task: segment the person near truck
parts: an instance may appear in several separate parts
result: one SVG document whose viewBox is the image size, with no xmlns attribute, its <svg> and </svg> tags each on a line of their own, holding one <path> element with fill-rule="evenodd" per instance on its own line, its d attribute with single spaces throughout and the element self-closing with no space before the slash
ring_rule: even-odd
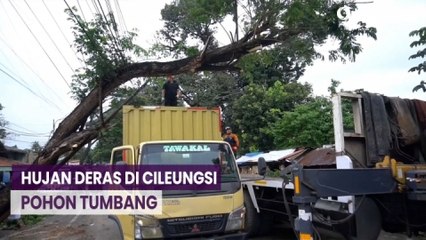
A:
<svg viewBox="0 0 426 240">
<path fill-rule="evenodd" d="M 164 84 L 162 90 L 162 103 L 163 101 L 165 106 L 177 106 L 177 99 L 180 97 L 181 93 L 179 84 L 175 79 L 174 81 L 174 76 L 170 75 L 169 75 L 167 80 Z"/>
<path fill-rule="evenodd" d="M 237 135 L 233 133 L 231 127 L 227 126 L 225 129 L 225 133 L 223 137 L 223 140 L 227 142 L 231 145 L 232 149 L 235 155 L 236 154 L 240 146 L 240 143 Z"/>
</svg>

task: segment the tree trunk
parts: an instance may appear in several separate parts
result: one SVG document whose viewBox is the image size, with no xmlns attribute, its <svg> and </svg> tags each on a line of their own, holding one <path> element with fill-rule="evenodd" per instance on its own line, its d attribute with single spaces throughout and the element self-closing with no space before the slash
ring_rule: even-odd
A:
<svg viewBox="0 0 426 240">
<path fill-rule="evenodd" d="M 197 57 L 190 57 L 179 60 L 164 62 L 151 62 L 133 63 L 116 70 L 114 76 L 108 76 L 100 81 L 103 85 L 95 87 L 67 117 L 61 122 L 51 138 L 38 156 L 34 163 L 37 164 L 55 164 L 60 156 L 81 147 L 97 137 L 97 132 L 102 129 L 77 131 L 85 124 L 90 114 L 95 111 L 99 104 L 99 99 L 104 99 L 122 84 L 136 77 L 143 77 L 162 76 L 170 74 L 177 74 L 207 70 L 211 70 L 216 71 L 230 69 L 236 70 L 232 64 L 242 56 L 248 54 L 252 49 L 273 44 L 278 40 L 268 40 L 266 36 L 265 38 L 252 37 L 257 36 L 257 32 L 249 32 L 237 42 L 212 50 L 204 51 Z M 287 31 L 281 35 L 280 42 L 298 34 L 299 31 Z M 266 29 L 259 27 L 258 34 Z"/>
</svg>

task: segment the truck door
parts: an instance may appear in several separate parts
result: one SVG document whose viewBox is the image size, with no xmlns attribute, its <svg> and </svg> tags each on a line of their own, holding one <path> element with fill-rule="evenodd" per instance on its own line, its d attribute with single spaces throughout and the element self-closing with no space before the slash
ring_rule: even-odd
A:
<svg viewBox="0 0 426 240">
<path fill-rule="evenodd" d="M 126 145 L 124 146 L 116 147 L 112 149 L 111 157 L 110 162 L 111 165 L 120 164 L 133 165 L 136 163 L 135 158 L 135 150 L 133 146 L 131 145 Z"/>
<path fill-rule="evenodd" d="M 110 161 L 110 165 L 135 165 L 135 159 L 136 153 L 135 155 L 134 147 L 130 145 L 127 145 L 114 148 L 112 150 Z M 117 215 L 113 216 L 108 216 L 112 219 L 117 223 L 121 233 L 122 239 L 135 239 L 134 234 L 134 216 L 130 215 Z"/>
</svg>

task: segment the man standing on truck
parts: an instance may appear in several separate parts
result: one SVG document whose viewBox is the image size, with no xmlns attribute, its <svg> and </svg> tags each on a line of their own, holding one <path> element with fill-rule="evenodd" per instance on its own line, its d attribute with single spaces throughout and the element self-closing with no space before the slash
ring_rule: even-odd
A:
<svg viewBox="0 0 426 240">
<path fill-rule="evenodd" d="M 177 81 L 174 80 L 174 76 L 170 75 L 169 74 L 167 82 L 164 83 L 162 91 L 162 102 L 164 102 L 164 105 L 167 106 L 177 106 L 177 99 L 180 97 L 181 93 L 180 87 Z"/>
<path fill-rule="evenodd" d="M 223 140 L 227 142 L 231 145 L 232 149 L 235 155 L 236 154 L 238 150 L 240 145 L 238 137 L 236 134 L 232 133 L 232 129 L 228 126 L 226 128 L 225 126 L 225 131 L 226 131 L 223 137 Z"/>
</svg>

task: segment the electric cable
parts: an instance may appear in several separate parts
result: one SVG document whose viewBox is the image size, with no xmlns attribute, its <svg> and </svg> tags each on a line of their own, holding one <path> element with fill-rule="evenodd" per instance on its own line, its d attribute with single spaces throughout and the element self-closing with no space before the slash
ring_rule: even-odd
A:
<svg viewBox="0 0 426 240">
<path fill-rule="evenodd" d="M 57 98 L 65 103 L 65 101 L 52 89 L 49 84 L 48 84 L 42 79 L 38 73 L 36 73 L 34 69 L 24 60 L 19 56 L 16 52 L 0 35 L 0 42 L 1 40 L 17 58 L 33 73 L 46 87 L 48 89 L 54 94 Z"/>
<path fill-rule="evenodd" d="M 36 93 L 30 88 L 28 87 L 24 84 L 18 80 L 13 76 L 1 68 L 0 69 L 1 73 L 2 72 L 10 78 L 29 91 L 33 94 L 38 97 L 49 105 L 53 104 L 54 106 L 60 110 L 59 106 L 57 106 L 54 102 L 50 102 L 49 104 L 49 100 L 44 98 Z M 1 63 L 0 65 L 2 65 Z"/>
<path fill-rule="evenodd" d="M 63 80 L 70 89 L 71 89 L 70 85 L 69 84 L 66 80 L 62 73 L 61 73 L 59 69 L 45 49 L 39 40 L 35 35 L 24 19 L 19 12 L 11 0 L 9 0 L 9 2 L 14 9 L 17 14 L 20 18 L 29 31 L 35 39 L 36 41 L 42 49 L 45 54 L 48 58 L 52 64 Z"/>
<path fill-rule="evenodd" d="M 106 24 L 107 22 L 107 27 L 110 33 L 111 33 L 111 38 L 112 36 L 113 43 L 117 48 L 119 55 L 119 57 L 123 60 L 125 60 L 125 56 L 123 55 L 122 50 L 121 50 L 116 37 L 111 29 L 110 23 L 109 25 L 108 22 L 108 18 L 106 16 L 101 4 L 99 0 L 97 0 L 100 9 L 103 17 L 105 21 Z"/>
<path fill-rule="evenodd" d="M 77 0 L 77 3 L 81 12 L 82 16 L 84 21 L 87 22 L 87 21 L 82 8 L 80 4 L 80 2 L 81 1 Z"/>
<path fill-rule="evenodd" d="M 88 1 L 89 0 L 87 0 L 85 1 L 87 6 L 88 6 L 90 12 L 93 17 L 93 20 L 95 18 L 95 14 L 90 5 Z"/>
<path fill-rule="evenodd" d="M 56 49 L 62 57 L 65 62 L 68 66 L 70 68 L 71 72 L 75 73 L 73 67 L 72 69 L 71 65 L 65 57 L 62 52 L 59 48 L 56 43 L 51 36 L 44 26 L 41 22 L 40 20 L 31 7 L 28 3 L 27 0 L 24 0 L 25 3 L 30 10 L 33 15 L 36 19 L 37 21 L 44 31 L 55 47 Z"/>
<path fill-rule="evenodd" d="M 127 25 L 126 25 L 123 13 L 122 12 L 120 5 L 118 0 L 113 1 L 115 2 L 116 9 L 118 9 L 119 19 L 121 18 L 122 24 L 124 27 L 125 32 L 127 33 L 128 31 Z"/>
<path fill-rule="evenodd" d="M 72 45 L 71 43 L 65 35 L 58 23 L 56 19 L 48 7 L 45 2 L 45 0 L 42 0 L 43 3 L 50 16 L 63 37 L 68 44 L 71 48 L 75 55 L 78 56 L 78 55 L 74 48 L 71 47 Z M 84 55 L 82 55 L 83 60 L 84 59 Z"/>
</svg>

